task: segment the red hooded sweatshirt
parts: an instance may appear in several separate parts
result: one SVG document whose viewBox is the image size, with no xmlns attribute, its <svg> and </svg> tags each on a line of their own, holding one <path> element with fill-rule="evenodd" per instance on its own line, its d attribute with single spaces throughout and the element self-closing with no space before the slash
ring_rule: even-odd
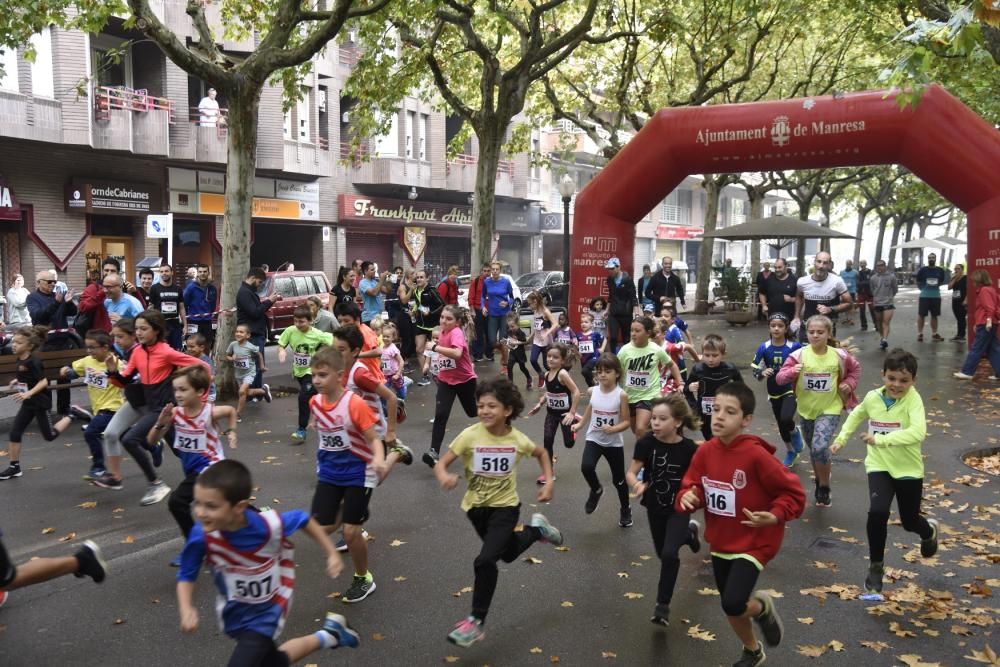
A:
<svg viewBox="0 0 1000 667">
<path fill-rule="evenodd" d="M 785 523 L 802 515 L 805 504 L 805 495 L 800 480 L 774 457 L 775 447 L 757 436 L 744 434 L 736 437 L 729 445 L 724 445 L 716 436 L 699 446 L 685 475 L 676 502 L 676 508 L 681 512 L 680 499 L 690 489 L 695 490 L 705 511 L 705 537 L 714 553 L 745 554 L 755 558 L 762 567 L 778 553 L 783 537 Z M 745 508 L 754 511 L 769 511 L 777 517 L 778 524 L 754 529 L 743 525 Z"/>
</svg>

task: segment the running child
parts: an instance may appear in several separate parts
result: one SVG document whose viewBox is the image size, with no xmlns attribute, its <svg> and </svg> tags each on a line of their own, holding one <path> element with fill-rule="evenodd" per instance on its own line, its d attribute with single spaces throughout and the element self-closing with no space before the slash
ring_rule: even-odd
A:
<svg viewBox="0 0 1000 667">
<path fill-rule="evenodd" d="M 587 313 L 593 318 L 593 329 L 605 339 L 607 339 L 607 312 L 608 305 L 607 300 L 603 297 L 599 296 L 591 299 Z"/>
<path fill-rule="evenodd" d="M 227 457 L 221 439 L 224 435 L 231 449 L 237 448 L 237 436 L 236 432 L 237 414 L 233 406 L 219 406 L 203 399 L 211 381 L 208 371 L 201 365 L 185 367 L 176 371 L 172 380 L 174 398 L 177 406 L 166 404 L 147 436 L 147 442 L 153 446 L 172 426 L 174 430 L 174 450 L 180 458 L 185 478 L 173 491 L 168 498 L 168 508 L 187 540 L 195 524 L 191 512 L 191 505 L 194 500 L 194 488 L 196 479 L 202 471 Z"/>
<path fill-rule="evenodd" d="M 118 410 L 122 407 L 124 401 L 122 389 L 109 382 L 108 377 L 107 359 L 111 356 L 111 338 L 105 331 L 98 329 L 87 331 L 84 338 L 85 347 L 89 354 L 60 369 L 60 375 L 70 381 L 80 377 L 84 378 L 91 406 L 89 422 L 84 431 L 84 437 L 91 454 L 91 464 L 89 472 L 83 477 L 90 482 L 99 479 L 107 474 L 102 437 L 105 430 Z M 77 406 L 72 406 L 71 410 L 81 411 Z"/>
<path fill-rule="evenodd" d="M 388 322 L 382 326 L 382 353 L 380 363 L 380 369 L 385 377 L 385 386 L 393 392 L 397 399 L 396 416 L 399 423 L 405 421 L 406 417 L 405 401 L 407 397 L 408 378 L 404 376 L 403 371 L 405 362 L 397 345 L 400 341 L 399 329 L 394 322 Z"/>
<path fill-rule="evenodd" d="M 250 342 L 250 332 L 248 324 L 238 324 L 234 333 L 235 340 L 230 343 L 227 352 L 227 359 L 233 363 L 235 378 L 239 388 L 239 397 L 237 409 L 237 422 L 242 421 L 242 415 L 248 398 L 261 397 L 269 404 L 272 400 L 269 384 L 263 384 L 261 388 L 252 387 L 259 366 L 261 372 L 268 371 L 264 366 L 264 358 L 259 347 Z"/>
<path fill-rule="evenodd" d="M 340 303 L 335 306 L 334 311 L 341 326 L 355 326 L 362 334 L 364 344 L 359 358 L 368 368 L 374 377 L 380 378 L 380 382 L 385 382 L 381 368 L 381 360 L 382 354 L 381 343 L 378 336 L 372 328 L 362 322 L 362 312 L 358 305 L 353 303 Z"/>
<path fill-rule="evenodd" d="M 683 356 L 685 352 L 691 356 L 695 363 L 701 360 L 692 344 L 684 342 L 674 343 L 666 340 L 665 333 L 669 327 L 665 318 L 654 318 L 653 342 L 661 346 L 671 359 L 677 366 L 682 378 L 686 378 L 687 369 L 681 369 L 681 365 L 685 363 Z M 683 388 L 675 382 L 673 377 L 665 373 L 665 369 L 661 369 L 661 395 L 667 395 L 681 390 Z"/>
<path fill-rule="evenodd" d="M 726 345 L 724 338 L 715 334 L 707 334 L 703 341 L 701 354 L 702 360 L 694 366 L 688 376 L 685 393 L 696 407 L 695 410 L 700 414 L 702 434 L 707 441 L 712 437 L 711 423 L 716 393 L 720 387 L 732 381 L 743 383 L 740 372 L 733 364 L 724 360 Z"/>
<path fill-rule="evenodd" d="M 595 387 L 594 370 L 606 347 L 606 339 L 593 328 L 594 318 L 585 312 L 581 317 L 581 331 L 577 333 L 577 345 L 581 363 L 581 371 L 588 387 Z"/>
<path fill-rule="evenodd" d="M 565 447 L 570 450 L 575 444 L 575 436 L 572 426 L 576 417 L 576 410 L 580 397 L 580 390 L 569 374 L 576 352 L 562 343 L 556 343 L 547 351 L 548 370 L 545 375 L 545 392 L 534 407 L 530 409 L 526 416 L 530 417 L 540 410 L 542 406 L 546 405 L 543 442 L 545 449 L 554 465 L 557 458 L 554 454 L 554 442 L 557 430 L 561 430 Z M 541 476 L 535 481 L 539 484 L 546 484 L 547 477 Z"/>
<path fill-rule="evenodd" d="M 509 356 L 507 370 L 508 379 L 513 381 L 515 366 L 520 368 L 526 379 L 526 390 L 531 391 L 534 387 L 533 379 L 527 367 L 527 354 L 525 349 L 528 344 L 526 335 L 520 326 L 518 314 L 512 312 L 507 315 L 507 327 L 506 344 L 509 350 Z"/>
<path fill-rule="evenodd" d="M 526 305 L 532 310 L 531 329 L 532 335 L 530 359 L 532 367 L 537 375 L 537 385 L 540 389 L 544 384 L 544 371 L 548 371 L 546 356 L 547 349 L 552 342 L 552 334 L 558 327 L 558 320 L 545 305 L 544 300 L 537 292 L 532 292 L 525 299 Z M 542 365 L 537 364 L 540 356 L 542 360 Z"/>
<path fill-rule="evenodd" d="M 447 639 L 458 646 L 467 647 L 485 637 L 483 628 L 497 584 L 499 559 L 511 564 L 535 542 L 540 540 L 558 546 L 563 543 L 563 535 L 540 513 L 533 514 L 530 524 L 517 531 L 520 503 L 516 487 L 517 468 L 522 458 L 530 456 L 538 460 L 542 476 L 549 481 L 538 489 L 537 502 L 549 502 L 552 498 L 554 477 L 549 456 L 543 447 L 538 447 L 525 435 L 510 425 L 523 410 L 524 404 L 515 386 L 505 378 L 498 377 L 480 383 L 476 391 L 479 423 L 464 429 L 434 467 L 435 476 L 444 490 L 453 490 L 459 482 L 459 475 L 447 473 L 449 466 L 460 458 L 469 487 L 460 504 L 484 544 L 474 562 L 475 578 L 470 615 L 458 623 Z"/>
<path fill-rule="evenodd" d="M 185 340 L 185 349 L 187 354 L 205 363 L 211 371 L 211 380 L 206 399 L 209 402 L 215 402 L 217 397 L 217 388 L 214 379 L 216 375 L 216 371 L 214 359 L 209 352 L 209 346 L 207 337 L 200 333 L 194 333 L 187 336 Z"/>
<path fill-rule="evenodd" d="M 620 527 L 629 527 L 633 524 L 625 477 L 625 465 L 623 432 L 630 428 L 628 397 L 619 385 L 623 371 L 617 357 L 611 354 L 602 354 L 595 367 L 598 385 L 589 389 L 590 399 L 581 420 L 572 426 L 574 433 L 587 424 L 585 446 L 580 469 L 591 490 L 584 508 L 586 514 L 592 514 L 596 509 L 604 491 L 596 473 L 596 464 L 602 456 L 606 459 L 611 470 L 613 484 L 617 492 L 620 506 Z"/>
<path fill-rule="evenodd" d="M 430 330 L 431 343 L 426 345 L 423 353 L 428 359 L 428 373 L 432 381 L 436 383 L 438 380 L 441 368 L 441 355 L 433 350 L 440 341 L 441 331 L 441 327 L 437 326 Z"/>
<path fill-rule="evenodd" d="M 10 396 L 19 406 L 10 432 L 8 449 L 10 462 L 8 467 L 0 473 L 0 481 L 21 477 L 23 473 L 20 464 L 20 456 L 23 433 L 32 421 L 36 421 L 44 441 L 51 442 L 71 424 L 71 418 L 65 415 L 54 426 L 49 418 L 52 402 L 48 379 L 45 377 L 43 365 L 35 353 L 41 347 L 47 334 L 47 326 L 36 327 L 26 326 L 18 329 L 12 337 L 11 350 L 17 361 L 16 376 L 9 384 L 9 388 L 16 391 Z"/>
<path fill-rule="evenodd" d="M 679 511 L 692 512 L 700 507 L 705 507 L 705 539 L 709 543 L 715 579 L 723 610 L 731 627 L 743 644 L 741 658 L 734 664 L 740 667 L 756 667 L 765 661 L 764 648 L 756 638 L 751 620 L 758 624 L 768 646 L 778 646 L 783 636 L 783 626 L 771 597 L 764 592 L 753 592 L 761 571 L 778 553 L 783 537 L 785 523 L 801 516 L 806 500 L 799 479 L 774 458 L 775 448 L 764 440 L 746 432 L 752 422 L 755 400 L 753 392 L 743 383 L 731 382 L 718 389 L 713 415 L 712 438 L 697 448 L 683 480 L 676 505 Z"/>
<path fill-rule="evenodd" d="M 575 348 L 578 344 L 578 340 L 576 334 L 569 325 L 568 316 L 564 311 L 558 314 L 557 326 L 553 334 L 554 342 Z"/>
<path fill-rule="evenodd" d="M 830 448 L 843 410 L 855 407 L 858 403 L 855 393 L 861 374 L 861 368 L 857 360 L 834 339 L 832 321 L 824 315 L 813 315 L 806 323 L 806 333 L 809 344 L 790 354 L 775 378 L 779 385 L 794 385 L 802 436 L 809 449 L 815 480 L 815 504 L 819 507 L 828 507 L 832 504 L 830 484 L 832 466 Z"/>
<path fill-rule="evenodd" d="M 302 510 L 254 512 L 249 506 L 253 488 L 249 470 L 238 461 L 226 460 L 208 468 L 198 477 L 194 490 L 194 514 L 198 522 L 186 542 L 177 579 L 177 598 L 182 633 L 192 633 L 198 629 L 199 617 L 194 601 L 195 583 L 204 563 L 208 562 L 218 592 L 216 608 L 223 631 L 237 642 L 228 665 L 289 665 L 323 648 L 358 647 L 360 638 L 341 615 L 328 612 L 321 629 L 312 634 L 293 638 L 276 647 L 275 640 L 281 633 L 292 601 L 295 579 L 294 547 L 288 538 L 301 529 L 326 552 L 326 574 L 332 578 L 338 577 L 343 567 L 341 558 L 318 523 Z"/>
<path fill-rule="evenodd" d="M 925 408 L 921 397 L 914 385 L 917 375 L 918 361 L 913 354 L 898 348 L 888 353 L 883 362 L 883 387 L 868 392 L 862 401 L 849 415 L 831 447 L 832 453 L 837 454 L 865 418 L 869 429 L 859 437 L 867 446 L 865 465 L 868 481 L 870 500 L 867 524 L 870 561 L 865 587 L 869 594 L 880 594 L 882 590 L 887 527 L 892 500 L 895 495 L 899 515 L 904 530 L 919 534 L 921 554 L 924 558 L 934 557 L 938 547 L 938 521 L 924 518 L 920 512 L 924 471 L 922 444 L 926 437 Z"/>
<path fill-rule="evenodd" d="M 343 603 L 355 603 L 364 600 L 377 588 L 368 566 L 368 549 L 362 526 L 369 516 L 368 508 L 372 491 L 386 472 L 384 446 L 376 431 L 378 416 L 362 398 L 344 387 L 346 365 L 342 353 L 334 348 L 321 348 L 311 359 L 312 379 L 318 393 L 309 400 L 311 417 L 318 436 L 317 468 L 318 482 L 313 496 L 311 513 L 326 534 L 332 533 L 342 524 L 344 538 L 354 566 L 354 576 L 351 585 L 341 598 Z"/>
<path fill-rule="evenodd" d="M 789 321 L 787 315 L 781 312 L 773 312 L 768 319 L 770 338 L 759 346 L 751 366 L 754 376 L 758 381 L 766 379 L 769 399 L 781 438 L 787 449 L 783 464 L 787 467 L 794 465 L 803 448 L 802 437 L 795 425 L 796 403 L 793 385 L 779 385 L 776 380 L 776 375 L 789 355 L 802 347 L 798 341 L 787 339 Z"/>
<path fill-rule="evenodd" d="M 616 353 L 625 374 L 624 389 L 629 398 L 630 422 L 633 433 L 638 438 L 642 437 L 648 430 L 650 415 L 650 402 L 660 394 L 661 368 L 667 368 L 676 383 L 681 385 L 681 378 L 677 367 L 664 350 L 650 340 L 654 329 L 654 322 L 648 316 L 632 321 L 630 329 L 630 341 Z"/>
<path fill-rule="evenodd" d="M 299 384 L 297 429 L 291 436 L 293 443 L 299 444 L 305 441 L 310 412 L 309 401 L 317 393 L 312 382 L 311 358 L 321 347 L 333 345 L 333 334 L 322 332 L 312 326 L 312 314 L 307 306 L 297 306 L 293 312 L 293 326 L 285 328 L 278 340 L 278 357 L 280 363 L 285 363 L 287 358 L 286 348 L 290 348 L 293 354 L 292 367 L 292 374 Z M 353 304 L 338 303 L 336 309 L 342 306 L 353 306 Z"/>
<path fill-rule="evenodd" d="M 630 487 L 646 509 L 654 545 L 661 564 L 656 603 L 651 623 L 669 626 L 669 609 L 679 569 L 679 549 L 686 544 L 695 553 L 700 552 L 699 525 L 689 514 L 675 510 L 677 492 L 698 446 L 683 434 L 683 429 L 697 429 L 699 424 L 687 401 L 677 393 L 667 397 L 660 397 L 652 400 L 651 431 L 636 442 L 635 451 L 626 476 Z M 640 471 L 644 471 L 642 480 L 637 479 Z"/>
</svg>

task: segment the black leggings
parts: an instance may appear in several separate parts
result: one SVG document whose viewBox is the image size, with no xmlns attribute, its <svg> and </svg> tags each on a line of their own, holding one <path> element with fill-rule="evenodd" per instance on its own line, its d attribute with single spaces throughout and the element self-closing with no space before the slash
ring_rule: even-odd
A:
<svg viewBox="0 0 1000 667">
<path fill-rule="evenodd" d="M 794 394 L 788 394 L 778 398 L 770 398 L 772 410 L 778 426 L 781 438 L 786 445 L 791 443 L 791 436 L 795 428 L 795 418 L 797 407 L 797 403 Z"/>
<path fill-rule="evenodd" d="M 624 447 L 617 447 L 603 446 L 591 441 L 586 441 L 581 463 L 581 471 L 592 491 L 601 487 L 596 472 L 596 465 L 601 457 L 606 459 L 611 470 L 613 482 L 622 508 L 629 507 L 628 491 L 626 486 L 625 471 Z"/>
<path fill-rule="evenodd" d="M 609 351 L 616 352 L 619 347 L 630 341 L 630 330 L 632 319 L 632 315 L 614 315 L 610 314 L 607 316 L 608 332 Z M 619 346 L 619 338 L 621 341 Z"/>
<path fill-rule="evenodd" d="M 657 596 L 657 604 L 670 605 L 680 565 L 678 553 L 680 548 L 685 545 L 691 546 L 690 514 L 684 513 L 661 514 L 647 511 L 650 529 L 657 555 L 661 558 L 661 565 Z"/>
<path fill-rule="evenodd" d="M 724 612 L 727 616 L 735 617 L 742 616 L 746 611 L 748 602 L 755 586 L 760 572 L 754 563 L 747 559 L 738 557 L 730 559 L 721 558 L 713 555 L 712 560 L 713 571 L 718 590 L 721 596 L 721 605 Z"/>
<path fill-rule="evenodd" d="M 189 536 L 194 526 L 194 522 L 191 512 L 191 507 L 194 497 L 194 488 L 198 473 L 187 474 L 181 483 L 173 490 L 168 498 L 168 508 L 182 532 L 186 540 Z"/>
<path fill-rule="evenodd" d="M 467 515 L 483 543 L 479 554 L 474 561 L 475 580 L 473 589 L 472 616 L 481 621 L 485 621 L 496 588 L 498 576 L 497 560 L 502 560 L 507 563 L 513 562 L 541 536 L 537 528 L 530 526 L 524 526 L 523 530 L 515 532 L 519 516 L 519 506 L 512 507 L 474 507 L 467 511 Z"/>
<path fill-rule="evenodd" d="M 867 530 L 871 563 L 883 563 L 891 501 L 895 495 L 897 507 L 904 530 L 916 533 L 923 539 L 929 539 L 933 534 L 933 529 L 927 521 L 920 513 L 920 505 L 922 497 L 922 479 L 895 479 L 887 472 L 870 472 L 868 476 L 870 503 L 867 524 Z"/>
<path fill-rule="evenodd" d="M 432 431 L 431 449 L 439 454 L 444 437 L 448 421 L 456 396 L 457 396 L 467 416 L 471 418 L 478 416 L 477 403 L 475 394 L 476 388 L 476 379 L 473 378 L 463 383 L 454 385 L 439 380 L 437 386 L 435 416 Z"/>
<path fill-rule="evenodd" d="M 595 356 L 591 359 L 582 365 L 581 372 L 584 379 L 588 387 L 592 387 L 596 385 L 593 376 L 596 365 L 599 359 L 599 356 Z"/>
<path fill-rule="evenodd" d="M 318 393 L 312 383 L 312 377 L 310 373 L 306 375 L 298 378 L 300 389 L 298 396 L 298 428 L 303 431 L 308 425 L 310 415 L 309 400 Z"/>
<path fill-rule="evenodd" d="M 237 643 L 226 667 L 288 667 L 290 663 L 288 655 L 278 649 L 273 639 L 262 634 L 249 630 L 244 630 L 234 637 Z"/>
<path fill-rule="evenodd" d="M 563 438 L 565 448 L 572 448 L 575 444 L 575 435 L 572 431 L 570 426 L 562 424 L 562 420 L 566 414 L 565 412 L 561 413 L 552 412 L 547 410 L 544 425 L 543 444 L 549 455 L 550 459 L 554 461 L 554 444 L 556 432 L 561 429 Z"/>
<path fill-rule="evenodd" d="M 528 369 L 526 363 L 525 355 L 515 355 L 512 353 L 509 358 L 507 368 L 507 378 L 513 382 L 514 376 L 515 365 L 519 367 L 526 378 L 530 386 L 533 382 L 533 378 Z"/>
<path fill-rule="evenodd" d="M 15 417 L 9 436 L 9 441 L 15 443 L 21 443 L 24 432 L 33 420 L 36 420 L 44 440 L 49 441 L 55 440 L 58 436 L 51 421 L 48 408 L 30 406 L 22 403 Z"/>
<path fill-rule="evenodd" d="M 147 434 L 159 417 L 159 410 L 142 416 L 121 438 L 121 444 L 140 468 L 150 483 L 154 482 L 159 478 L 147 452 Z M 164 436 L 167 442 L 173 442 L 172 427 Z"/>
</svg>

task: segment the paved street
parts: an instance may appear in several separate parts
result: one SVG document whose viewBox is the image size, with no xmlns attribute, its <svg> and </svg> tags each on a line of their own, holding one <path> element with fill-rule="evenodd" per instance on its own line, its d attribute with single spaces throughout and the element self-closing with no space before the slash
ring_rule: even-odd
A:
<svg viewBox="0 0 1000 667">
<path fill-rule="evenodd" d="M 362 648 L 315 655 L 306 663 L 378 665 L 455 663 L 465 665 L 619 664 L 729 665 L 740 651 L 720 609 L 705 551 L 694 556 L 685 549 L 669 629 L 650 625 L 658 570 L 644 514 L 636 503 L 636 526 L 620 529 L 612 493 L 590 517 L 582 512 L 587 487 L 579 472 L 580 449 L 565 451 L 559 444 L 555 500 L 542 510 L 567 535 L 565 552 L 539 543 L 525 554 L 541 561 L 503 564 L 485 641 L 463 650 L 444 641 L 452 625 L 468 613 L 477 537 L 458 507 L 462 492 L 442 493 L 424 464 L 398 468 L 372 498 L 370 565 L 379 589 L 365 602 L 349 607 L 333 597 L 350 583 L 348 574 L 333 582 L 323 575 L 321 552 L 303 535 L 296 539 L 298 566 L 296 596 L 283 637 L 313 632 L 327 609 L 344 613 L 362 635 Z M 951 379 L 965 352 L 964 343 L 915 343 L 915 290 L 902 292 L 893 343 L 917 352 L 921 365 L 917 384 L 929 412 L 924 510 L 944 525 L 940 554 L 932 561 L 904 560 L 918 539 L 892 524 L 886 563 L 901 579 L 885 588 L 894 599 L 879 607 L 853 599 L 866 571 L 865 521 L 867 506 L 863 443 L 854 438 L 835 463 L 832 508 L 813 508 L 807 460 L 796 465 L 811 500 L 802 520 L 790 524 L 783 550 L 762 575 L 760 586 L 780 592 L 779 609 L 785 621 L 785 642 L 768 652 L 769 664 L 904 664 L 900 656 L 920 656 L 923 663 L 958 665 L 992 639 L 1000 583 L 997 480 L 966 467 L 959 456 L 972 449 L 997 446 L 1000 387 L 981 376 L 970 384 Z M 112 569 L 104 585 L 68 578 L 13 592 L 0 614 L 0 665 L 224 665 L 233 644 L 215 628 L 211 580 L 203 575 L 197 596 L 203 625 L 196 635 L 182 635 L 178 629 L 173 570 L 166 565 L 183 544 L 165 503 L 144 508 L 137 504 L 145 486 L 137 467 L 126 461 L 124 491 L 102 491 L 79 480 L 87 467 L 87 448 L 77 428 L 47 444 L 34 432 L 25 437 L 22 479 L 0 483 L 0 526 L 15 560 L 70 553 L 83 538 L 101 543 Z M 257 504 L 283 509 L 308 508 L 314 484 L 315 445 L 290 446 L 296 407 L 294 395 L 248 408 L 235 457 L 249 464 L 255 476 Z M 691 317 L 694 333 L 722 332 L 727 338 L 730 359 L 745 369 L 767 330 L 760 325 L 730 331 L 722 321 Z M 400 437 L 420 454 L 429 441 L 434 389 L 413 387 Z M 862 391 L 878 386 L 881 355 L 875 333 L 859 333 L 856 326 L 839 334 L 853 333 L 863 368 Z M 518 473 L 524 521 L 534 511 L 537 469 L 527 462 Z M 779 442 L 762 384 L 754 383 L 759 402 L 753 432 Z M 516 425 L 540 443 L 543 418 L 539 415 Z M 163 471 L 170 484 L 182 479 L 177 461 L 168 456 Z M 954 336 L 954 321 L 945 298 L 942 335 Z M 470 423 L 458 409 L 450 422 L 449 437 Z M 817 661 L 798 652 L 812 650 L 825 652 Z M 609 486 L 609 471 L 599 466 L 599 476 Z M 484 377 L 497 367 L 477 366 Z"/>
</svg>

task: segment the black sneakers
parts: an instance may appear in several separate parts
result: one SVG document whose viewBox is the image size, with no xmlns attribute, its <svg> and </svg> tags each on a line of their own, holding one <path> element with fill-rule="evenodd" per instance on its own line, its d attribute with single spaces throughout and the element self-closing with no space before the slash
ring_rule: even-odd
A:
<svg viewBox="0 0 1000 667">
<path fill-rule="evenodd" d="M 100 583 L 104 581 L 107 571 L 107 564 L 102 555 L 100 548 L 93 541 L 87 540 L 79 550 L 74 554 L 78 562 L 78 570 L 73 575 L 79 578 L 89 576 L 96 583 Z"/>
<path fill-rule="evenodd" d="M 931 527 L 933 532 L 931 537 L 927 539 L 922 539 L 920 547 L 922 557 L 927 558 L 933 557 L 936 553 L 938 549 L 938 521 L 934 519 L 928 519 L 928 523 Z"/>
<path fill-rule="evenodd" d="M 668 605 L 657 603 L 652 616 L 650 619 L 651 623 L 663 626 L 669 626 L 669 609 Z"/>
<path fill-rule="evenodd" d="M 693 519 L 689 521 L 689 527 L 690 535 L 688 543 L 693 553 L 698 553 L 701 548 L 701 544 L 699 536 L 700 528 L 699 522 Z"/>
<path fill-rule="evenodd" d="M 756 667 L 764 663 L 766 657 L 764 653 L 762 645 L 758 641 L 758 648 L 754 652 L 744 647 L 743 647 L 740 659 L 733 663 L 733 667 Z"/>
<path fill-rule="evenodd" d="M 872 593 L 881 593 L 883 588 L 883 580 L 884 568 L 882 563 L 870 563 L 869 570 L 865 580 L 865 587 L 867 592 Z"/>
<path fill-rule="evenodd" d="M 815 505 L 818 507 L 830 507 L 832 504 L 830 487 L 826 486 L 818 486 L 815 495 Z"/>
<path fill-rule="evenodd" d="M 633 524 L 632 512 L 630 507 L 622 507 L 620 510 L 620 518 L 619 525 L 624 528 L 625 527 L 631 527 Z"/>
<path fill-rule="evenodd" d="M 23 473 L 19 465 L 9 465 L 6 469 L 0 472 L 0 480 L 9 480 L 9 479 L 21 477 Z"/>
<path fill-rule="evenodd" d="M 761 592 L 754 592 L 753 597 L 760 602 L 762 609 L 761 613 L 754 619 L 758 625 L 763 635 L 765 642 L 770 646 L 777 646 L 781 641 L 783 633 L 783 625 L 775 607 L 773 600 L 768 594 Z"/>
<path fill-rule="evenodd" d="M 429 467 L 434 468 L 437 463 L 439 459 L 439 454 L 432 449 L 428 449 L 422 456 L 422 462 L 429 466 Z"/>
<path fill-rule="evenodd" d="M 592 488 L 589 493 L 588 498 L 585 504 L 585 514 L 591 514 L 596 510 L 603 492 L 603 487 L 599 485 L 596 489 Z"/>
</svg>

